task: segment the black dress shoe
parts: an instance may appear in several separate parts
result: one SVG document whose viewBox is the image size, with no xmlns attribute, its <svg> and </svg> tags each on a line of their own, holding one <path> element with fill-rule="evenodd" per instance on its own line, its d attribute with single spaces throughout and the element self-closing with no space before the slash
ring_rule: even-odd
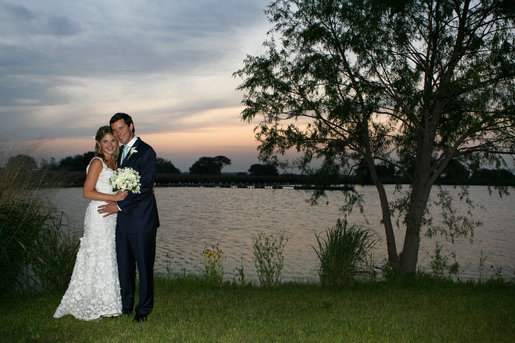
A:
<svg viewBox="0 0 515 343">
<path fill-rule="evenodd" d="M 131 315 L 132 313 L 132 311 L 126 310 L 122 310 L 122 314 L 125 315 Z"/>
<path fill-rule="evenodd" d="M 138 313 L 136 313 L 133 320 L 135 322 L 143 322 L 147 320 L 148 315 L 142 315 Z"/>
</svg>

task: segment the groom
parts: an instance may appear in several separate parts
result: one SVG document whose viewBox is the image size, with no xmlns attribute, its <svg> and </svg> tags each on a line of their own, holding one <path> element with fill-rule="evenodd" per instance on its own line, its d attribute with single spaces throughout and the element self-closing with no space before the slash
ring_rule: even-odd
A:
<svg viewBox="0 0 515 343">
<path fill-rule="evenodd" d="M 145 321 L 153 308 L 154 300 L 153 288 L 154 284 L 153 274 L 156 246 L 156 235 L 159 222 L 157 207 L 153 191 L 157 163 L 155 151 L 150 146 L 134 135 L 134 124 L 131 117 L 125 113 L 117 113 L 109 120 L 114 135 L 121 145 L 121 149 L 118 164 L 119 168 L 129 167 L 137 171 L 141 178 L 141 193 L 136 194 L 131 192 L 123 201 L 109 203 L 99 207 L 99 212 L 106 216 L 117 213 L 116 240 L 116 246 L 122 303 L 122 310 L 124 314 L 131 314 L 134 306 L 136 268 L 137 264 L 139 276 L 139 302 L 135 309 L 134 321 L 139 322 Z"/>
</svg>

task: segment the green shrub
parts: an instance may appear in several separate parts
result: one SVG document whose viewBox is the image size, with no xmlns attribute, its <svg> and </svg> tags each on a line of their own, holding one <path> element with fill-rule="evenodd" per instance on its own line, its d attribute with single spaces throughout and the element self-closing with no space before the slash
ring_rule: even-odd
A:
<svg viewBox="0 0 515 343">
<path fill-rule="evenodd" d="M 372 237 L 370 231 L 355 225 L 349 226 L 346 220 L 342 222 L 339 218 L 335 226 L 325 231 L 325 238 L 315 234 L 319 248 L 313 247 L 320 261 L 319 275 L 322 285 L 333 286 L 341 286 L 349 284 L 358 274 L 366 273 L 368 268 L 370 255 L 370 249 L 374 246 L 376 241 Z"/>
</svg>

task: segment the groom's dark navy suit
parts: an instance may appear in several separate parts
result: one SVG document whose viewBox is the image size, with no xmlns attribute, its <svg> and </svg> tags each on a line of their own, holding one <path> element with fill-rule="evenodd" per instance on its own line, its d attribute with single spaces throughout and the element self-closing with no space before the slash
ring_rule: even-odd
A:
<svg viewBox="0 0 515 343">
<path fill-rule="evenodd" d="M 117 258 L 121 290 L 122 304 L 124 313 L 132 312 L 134 305 L 136 267 L 137 264 L 139 275 L 139 302 L 135 309 L 136 313 L 143 315 L 147 315 L 151 312 L 154 302 L 153 287 L 154 289 L 153 273 L 156 245 L 156 234 L 159 222 L 157 206 L 153 190 L 157 165 L 156 152 L 138 137 L 131 150 L 122 162 L 118 161 L 119 168 L 130 167 L 140 173 L 141 181 L 140 193 L 134 193 L 130 192 L 126 199 L 117 203 L 121 211 L 117 214 L 116 240 Z"/>
</svg>

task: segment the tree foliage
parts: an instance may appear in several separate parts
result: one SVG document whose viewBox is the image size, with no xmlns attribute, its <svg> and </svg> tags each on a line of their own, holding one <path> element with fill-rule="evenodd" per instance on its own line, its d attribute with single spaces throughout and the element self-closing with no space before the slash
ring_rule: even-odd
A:
<svg viewBox="0 0 515 343">
<path fill-rule="evenodd" d="M 247 56 L 242 69 L 234 73 L 245 81 L 238 88 L 244 92 L 242 118 L 247 121 L 260 120 L 256 130 L 261 160 L 266 161 L 275 160 L 291 148 L 303 153 L 296 166 L 307 171 L 314 158 L 323 160 L 320 169 L 335 171 L 350 168 L 357 161 L 365 161 L 371 179 L 377 189 L 381 204 L 389 261 L 394 269 L 412 273 L 416 270 L 421 230 L 431 189 L 451 160 L 469 164 L 487 161 L 500 167 L 504 164 L 503 156 L 513 156 L 515 151 L 514 76 L 513 4 L 503 0 L 400 0 L 277 0 L 268 6 L 266 13 L 273 26 L 265 43 L 266 52 L 259 56 Z M 376 167 L 377 162 L 393 166 L 409 179 L 410 188 L 401 202 L 390 204 Z M 398 252 L 392 221 L 393 212 L 398 211 L 405 234 L 402 252 Z"/>
<path fill-rule="evenodd" d="M 470 176 L 470 171 L 460 162 L 453 159 L 449 162 L 447 166 L 443 172 L 441 179 L 444 182 L 454 184 L 459 184 L 465 182 L 467 182 Z"/>
<path fill-rule="evenodd" d="M 492 169 L 481 169 L 474 171 L 469 181 L 474 184 L 491 185 L 514 185 L 515 179 L 515 175 L 510 171 L 506 169 L 490 170 Z"/>
<path fill-rule="evenodd" d="M 166 173 L 179 174 L 182 172 L 177 168 L 176 168 L 172 162 L 163 158 L 158 157 L 157 160 L 157 173 Z"/>
<path fill-rule="evenodd" d="M 215 157 L 202 157 L 193 164 L 190 168 L 190 174 L 205 175 L 220 175 L 223 167 L 231 164 L 231 160 L 224 156 L 217 156 Z"/>
<path fill-rule="evenodd" d="M 48 160 L 44 158 L 41 159 L 40 165 L 40 169 L 43 170 L 47 171 L 50 170 L 58 170 L 58 165 L 55 158 L 51 156 L 50 160 Z"/>
<path fill-rule="evenodd" d="M 384 163 L 375 164 L 375 168 L 377 173 L 377 177 L 385 184 L 390 183 L 396 183 L 399 177 L 397 174 L 394 166 L 390 164 Z M 366 185 L 373 184 L 372 178 L 370 174 L 368 166 L 365 160 L 362 159 L 356 166 L 355 176 L 356 182 L 362 185 Z"/>
<path fill-rule="evenodd" d="M 38 167 L 37 163 L 33 157 L 23 154 L 18 154 L 18 155 L 10 157 L 7 163 L 7 167 L 8 169 L 17 170 L 24 172 L 31 172 L 37 169 Z"/>
<path fill-rule="evenodd" d="M 78 154 L 73 156 L 69 156 L 64 158 L 59 161 L 58 168 L 59 170 L 74 171 L 85 171 L 92 158 L 94 157 L 94 152 L 90 151 L 82 154 L 82 155 Z"/>
<path fill-rule="evenodd" d="M 277 176 L 280 174 L 279 173 L 276 166 L 271 164 L 252 164 L 249 169 L 248 172 L 253 176 Z"/>
</svg>

